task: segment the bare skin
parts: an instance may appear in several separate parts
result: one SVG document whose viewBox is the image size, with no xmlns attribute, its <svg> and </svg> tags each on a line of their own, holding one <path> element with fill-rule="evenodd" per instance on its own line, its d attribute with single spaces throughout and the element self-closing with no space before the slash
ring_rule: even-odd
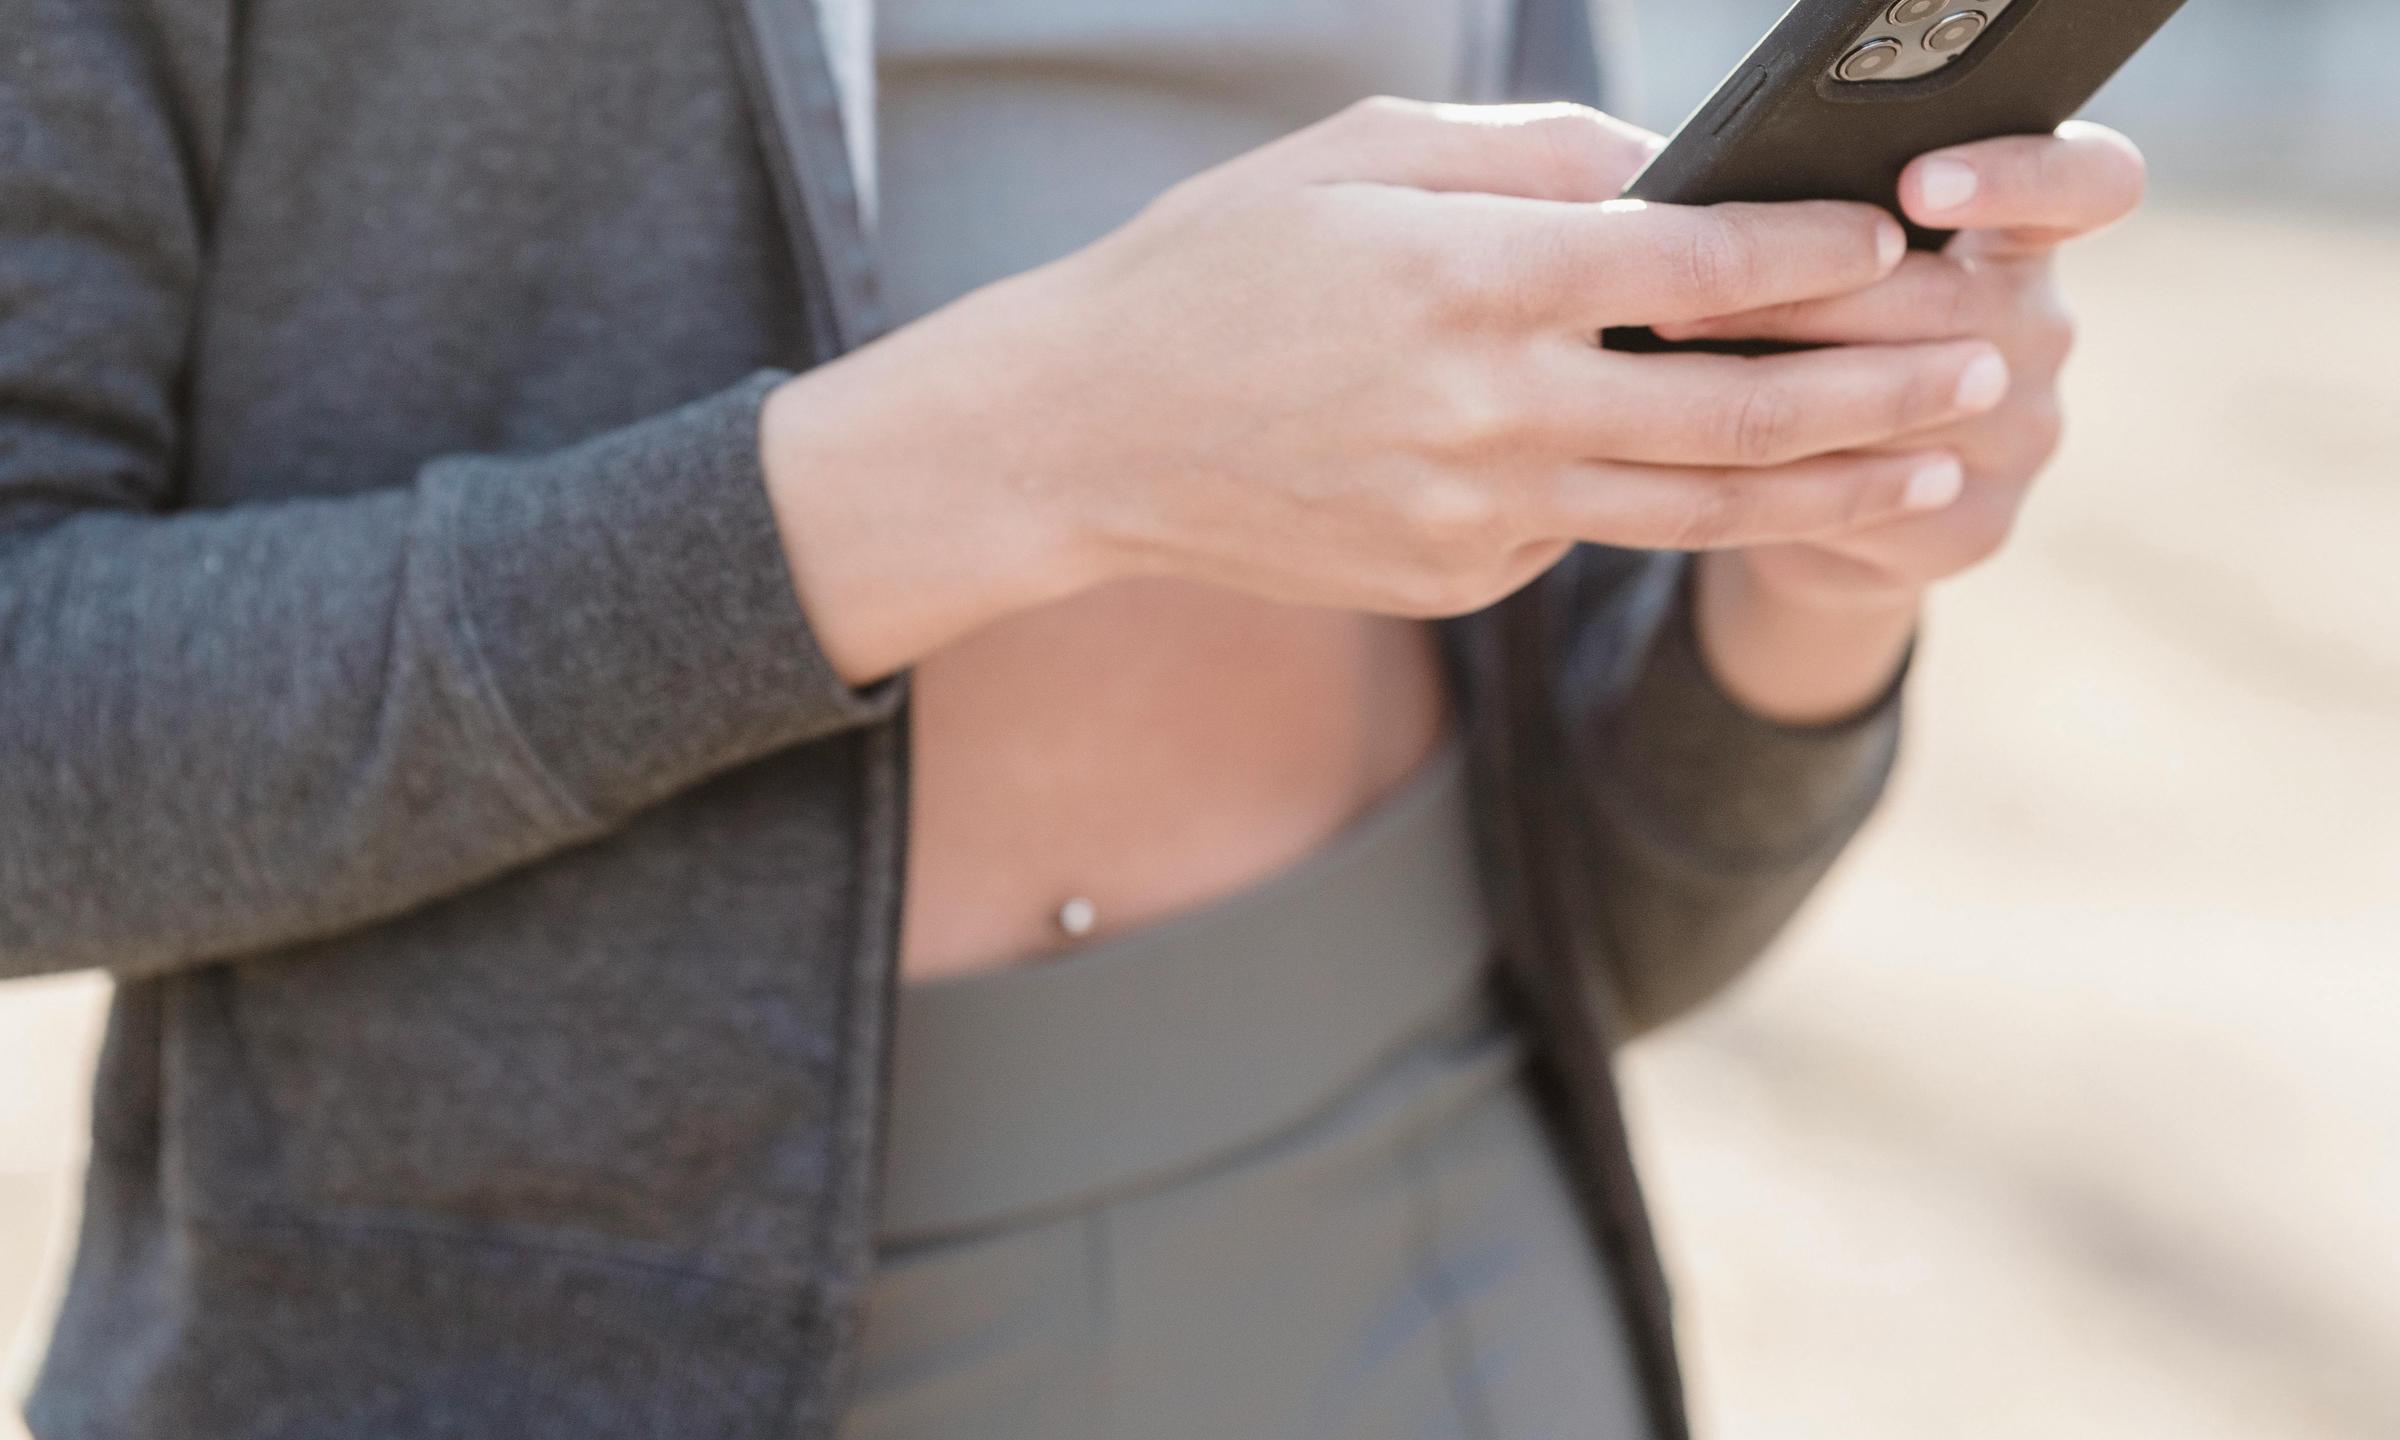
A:
<svg viewBox="0 0 2400 1440">
<path fill-rule="evenodd" d="M 978 294 L 776 392 L 763 423 L 767 483 L 803 603 L 836 667 L 856 682 L 916 667 L 918 789 L 902 970 L 913 979 L 1006 964 L 1056 947 L 1059 902 L 1090 897 L 1106 934 L 1237 890 L 1314 849 L 1418 766 L 1448 722 L 1424 619 L 1481 609 L 1536 576 L 1576 541 L 1702 550 L 1702 641 L 1727 689 L 1767 717 L 1805 724 L 1850 712 L 1887 684 L 1929 584 L 1981 558 L 1989 515 L 2010 516 L 2056 433 L 2038 426 L 2062 352 L 2042 246 L 2117 218 L 2138 194 L 2139 160 L 2098 132 L 1965 155 L 1988 184 L 1945 224 L 1992 226 L 2011 258 L 1932 274 L 1901 257 L 1888 216 L 1837 204 L 1673 210 L 1608 203 L 1655 141 L 1572 106 L 1473 111 L 1388 104 L 1366 106 L 1185 184 L 1091 250 Z M 1721 318 L 1840 344 L 1767 362 L 1600 353 L 1589 336 L 1605 324 L 1707 325 Z"/>
<path fill-rule="evenodd" d="M 1413 772 L 1442 738 L 1448 710 L 1428 631 L 1420 622 L 1290 606 L 1188 582 L 1134 579 L 1000 623 L 932 657 L 918 669 L 910 876 L 902 964 L 909 979 L 965 971 L 1053 949 L 1063 941 L 1054 917 L 1068 896 L 1091 900 L 1103 935 L 1137 927 L 1212 897 L 1236 891 L 1316 850 L 1339 828 Z"/>
</svg>

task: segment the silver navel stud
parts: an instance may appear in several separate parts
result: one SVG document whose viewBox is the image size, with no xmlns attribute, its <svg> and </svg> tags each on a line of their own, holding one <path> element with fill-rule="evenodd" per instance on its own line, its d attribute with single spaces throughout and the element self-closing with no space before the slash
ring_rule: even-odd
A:
<svg viewBox="0 0 2400 1440">
<path fill-rule="evenodd" d="M 1087 898 L 1074 896 L 1060 906 L 1056 916 L 1057 927 L 1066 935 L 1073 938 L 1081 938 L 1090 934 L 1096 926 L 1098 916 L 1095 904 Z"/>
</svg>

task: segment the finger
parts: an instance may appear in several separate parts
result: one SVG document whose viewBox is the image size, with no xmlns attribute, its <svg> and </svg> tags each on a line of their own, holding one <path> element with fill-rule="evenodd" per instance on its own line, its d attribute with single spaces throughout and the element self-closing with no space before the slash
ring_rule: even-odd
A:
<svg viewBox="0 0 2400 1440">
<path fill-rule="evenodd" d="M 1978 266 L 1959 256 L 1913 252 L 1891 276 L 1874 286 L 1838 296 L 1657 328 L 1662 338 L 1672 341 L 1732 339 L 1839 345 L 1896 344 L 2004 334 L 2012 319 L 2008 310 L 2016 289 L 1995 266 Z"/>
<path fill-rule="evenodd" d="M 1968 570 L 1993 558 L 2009 542 L 2024 492 L 2003 486 L 1991 486 L 1973 483 L 1956 503 L 1938 512 L 1906 515 L 1815 540 L 1811 546 L 1826 556 L 1883 576 L 1922 585 Z"/>
<path fill-rule="evenodd" d="M 1539 524 L 1542 535 L 1632 548 L 1693 551 L 1740 548 L 1822 538 L 1907 515 L 1932 513 L 1957 502 L 1964 489 L 1963 466 L 1946 451 L 1903 456 L 1857 455 L 1825 457 L 1771 470 L 1719 470 L 1611 465 L 1578 466 L 1560 477 Z"/>
<path fill-rule="evenodd" d="M 1429 103 L 1376 96 L 1278 144 L 1296 180 L 1320 183 L 1369 182 L 1436 191 L 1480 193 L 1567 202 L 1613 200 L 1665 142 L 1652 132 L 1589 107 L 1565 103 L 1479 106 Z"/>
<path fill-rule="evenodd" d="M 2146 188 L 2146 166 L 2138 149 L 2121 134 L 2096 125 L 2074 121 L 2051 136 L 2013 136 L 1934 152 L 1913 162 L 1903 173 L 1900 195 L 1907 214 L 1918 223 L 1936 229 L 2002 231 L 2018 238 L 2029 249 L 2112 226 L 2139 206 Z"/>
<path fill-rule="evenodd" d="M 1983 341 L 1923 345 L 1843 347 L 1752 359 L 1702 354 L 1625 355 L 1587 351 L 1572 389 L 1555 385 L 1544 398 L 1547 421 L 1556 428 L 1541 438 L 1583 455 L 1644 464 L 1771 467 L 1808 457 L 1881 444 L 1987 412 L 2004 401 L 2011 382 L 2007 363 L 1997 348 Z"/>
<path fill-rule="evenodd" d="M 1892 271 L 1906 254 L 1905 235 L 1889 215 L 1875 207 L 1837 202 L 1683 207 L 1620 200 L 1599 206 L 1539 207 L 1531 227 L 1496 225 L 1487 232 L 1493 244 L 1510 244 L 1523 272 L 1523 295 L 1546 316 L 1577 328 L 1672 323 L 1837 294 L 1874 284 Z"/>
<path fill-rule="evenodd" d="M 2013 229 L 1979 229 L 1960 232 L 1944 250 L 1949 256 L 1970 262 L 2010 263 L 2048 258 L 2060 248 L 2087 235 L 2088 231 L 2035 227 L 2022 227 Z"/>
</svg>

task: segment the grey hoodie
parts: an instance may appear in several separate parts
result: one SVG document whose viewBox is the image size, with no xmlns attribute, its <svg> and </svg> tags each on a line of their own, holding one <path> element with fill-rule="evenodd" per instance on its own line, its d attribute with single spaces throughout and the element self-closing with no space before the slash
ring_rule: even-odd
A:
<svg viewBox="0 0 2400 1440">
<path fill-rule="evenodd" d="M 857 693 L 833 675 L 796 603 L 759 482 L 756 409 L 777 380 L 875 334 L 874 288 L 810 0 L 0 0 L 0 977 L 102 967 L 120 980 L 98 1084 L 84 1233 L 63 1315 L 28 1416 L 42 1438 L 827 1437 L 840 1414 L 870 1236 L 905 823 L 906 677 Z M 1551 1106 L 1640 1337 L 1662 1434 L 1682 1431 L 1665 1298 L 1609 1079 L 1611 1045 L 1706 996 L 1756 956 L 1873 804 L 1896 743 L 1896 700 L 1825 731 L 1764 725 L 1715 691 L 1692 645 L 1680 557 L 1586 549 L 1511 603 L 1443 630 L 1473 751 L 1487 881 Z M 1590 96 L 1592 45 L 1579 5 L 1529 0 L 1518 34 L 1524 93 Z"/>
</svg>

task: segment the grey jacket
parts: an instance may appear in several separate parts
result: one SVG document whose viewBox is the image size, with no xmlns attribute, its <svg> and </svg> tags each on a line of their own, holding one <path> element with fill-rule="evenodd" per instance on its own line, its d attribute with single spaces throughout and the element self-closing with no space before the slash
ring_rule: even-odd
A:
<svg viewBox="0 0 2400 1440">
<path fill-rule="evenodd" d="M 104 967 L 120 981 L 99 1077 L 85 1228 L 62 1319 L 28 1415 L 43 1438 L 827 1437 L 841 1409 L 870 1232 L 904 832 L 906 679 L 854 693 L 830 671 L 792 594 L 757 474 L 756 408 L 778 378 L 873 336 L 874 296 L 808 0 L 0 0 L 0 976 Z M 1489 885 L 1550 1102 L 1643 1342 L 1661 1433 L 1681 1432 L 1665 1297 L 1609 1084 L 1610 1046 L 1715 990 L 1779 928 L 1873 803 L 1895 745 L 1895 704 L 1822 732 L 1765 726 L 1721 697 L 1695 659 L 1677 557 L 1588 550 L 1500 609 L 1446 626 L 1458 702 L 1474 745 Z M 1529 90 L 1588 94 L 1590 42 L 1578 6 L 1543 2 L 1520 32 Z"/>
</svg>

